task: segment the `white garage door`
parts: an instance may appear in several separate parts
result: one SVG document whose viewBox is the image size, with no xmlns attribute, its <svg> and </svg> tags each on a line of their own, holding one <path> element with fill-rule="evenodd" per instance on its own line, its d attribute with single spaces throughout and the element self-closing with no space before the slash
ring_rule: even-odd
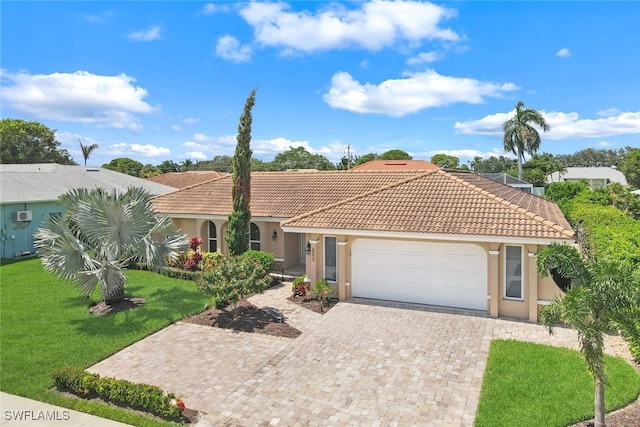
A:
<svg viewBox="0 0 640 427">
<path fill-rule="evenodd" d="M 471 244 L 462 244 L 359 239 L 352 244 L 352 296 L 359 297 L 464 308 L 486 310 L 487 306 L 487 254 L 481 247 Z"/>
</svg>

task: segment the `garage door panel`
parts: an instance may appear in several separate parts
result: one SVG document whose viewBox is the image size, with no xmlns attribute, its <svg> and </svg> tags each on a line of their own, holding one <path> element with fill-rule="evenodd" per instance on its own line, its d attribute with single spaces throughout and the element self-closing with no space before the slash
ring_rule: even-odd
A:
<svg viewBox="0 0 640 427">
<path fill-rule="evenodd" d="M 354 242 L 352 248 L 352 296 L 477 309 L 486 309 L 487 279 L 487 265 L 486 252 L 477 245 L 461 244 L 359 239 Z"/>
</svg>

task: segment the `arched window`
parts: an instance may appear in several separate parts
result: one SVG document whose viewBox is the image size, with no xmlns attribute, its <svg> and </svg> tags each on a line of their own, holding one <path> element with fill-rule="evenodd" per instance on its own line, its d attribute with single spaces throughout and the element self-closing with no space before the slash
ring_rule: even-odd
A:
<svg viewBox="0 0 640 427">
<path fill-rule="evenodd" d="M 210 252 L 216 252 L 217 250 L 217 231 L 215 223 L 211 221 L 209 221 L 208 226 L 208 243 L 209 243 L 208 247 Z"/>
<path fill-rule="evenodd" d="M 260 250 L 260 230 L 258 226 L 254 223 L 252 222 L 250 223 L 249 244 L 249 248 L 252 250 Z"/>
</svg>

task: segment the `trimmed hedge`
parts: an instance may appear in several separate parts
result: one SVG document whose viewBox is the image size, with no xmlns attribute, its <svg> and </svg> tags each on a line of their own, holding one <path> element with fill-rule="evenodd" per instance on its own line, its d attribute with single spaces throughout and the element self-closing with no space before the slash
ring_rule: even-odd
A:
<svg viewBox="0 0 640 427">
<path fill-rule="evenodd" d="M 268 272 L 272 272 L 275 265 L 275 257 L 273 253 L 254 250 L 250 250 L 243 253 L 240 257 L 244 259 L 252 260 L 261 264 L 265 271 Z"/>
<path fill-rule="evenodd" d="M 142 409 L 169 420 L 177 420 L 183 418 L 182 409 L 177 402 L 175 394 L 171 393 L 166 394 L 158 387 L 145 384 L 139 384 L 107 377 L 102 378 L 97 374 L 90 373 L 78 368 L 70 367 L 65 367 L 54 371 L 53 376 L 54 385 L 60 390 L 69 391 L 80 396 L 97 396 L 107 401 L 138 409 Z"/>
</svg>

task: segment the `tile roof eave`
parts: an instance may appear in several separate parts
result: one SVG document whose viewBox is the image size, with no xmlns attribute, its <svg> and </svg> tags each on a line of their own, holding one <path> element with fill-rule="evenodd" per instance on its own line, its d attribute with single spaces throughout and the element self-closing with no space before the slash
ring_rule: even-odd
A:
<svg viewBox="0 0 640 427">
<path fill-rule="evenodd" d="M 575 236 L 575 232 L 568 230 L 564 227 L 552 221 L 526 209 L 518 205 L 508 201 L 497 195 L 493 194 L 470 183 L 456 176 L 449 174 L 451 178 L 476 191 L 485 196 L 488 196 L 503 205 L 524 216 L 555 230 L 555 231 L 565 235 L 569 239 L 573 239 Z"/>
</svg>

